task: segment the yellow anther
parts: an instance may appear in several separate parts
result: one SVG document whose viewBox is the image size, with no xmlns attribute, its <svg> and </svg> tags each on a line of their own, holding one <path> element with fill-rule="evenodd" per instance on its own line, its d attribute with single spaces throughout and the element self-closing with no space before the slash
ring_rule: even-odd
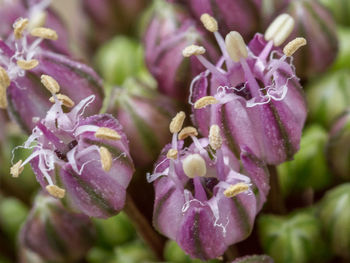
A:
<svg viewBox="0 0 350 263">
<path fill-rule="evenodd" d="M 274 45 L 276 46 L 280 46 L 289 36 L 293 30 L 294 26 L 294 18 L 287 14 L 281 14 L 272 22 L 268 28 L 265 33 L 265 39 L 268 41 L 273 40 Z"/>
<path fill-rule="evenodd" d="M 2 67 L 0 65 L 0 85 L 3 85 L 6 89 L 9 86 L 11 81 L 8 75 L 6 70 Z"/>
<path fill-rule="evenodd" d="M 27 18 L 20 18 L 15 22 L 13 26 L 14 28 L 14 35 L 16 39 L 18 39 L 22 38 L 23 34 L 23 32 L 27 26 L 29 22 Z"/>
<path fill-rule="evenodd" d="M 167 158 L 169 159 L 173 159 L 173 160 L 177 159 L 178 153 L 179 152 L 175 149 L 169 149 L 169 151 L 167 153 Z"/>
<path fill-rule="evenodd" d="M 112 156 L 109 150 L 105 147 L 100 147 L 99 154 L 100 152 L 100 157 L 103 170 L 107 172 L 111 169 L 113 161 Z"/>
<path fill-rule="evenodd" d="M 120 140 L 121 138 L 120 134 L 116 131 L 112 129 L 105 127 L 100 127 L 95 133 L 95 137 L 99 139 L 112 140 L 117 141 L 115 140 Z"/>
<path fill-rule="evenodd" d="M 204 47 L 196 45 L 189 45 L 191 46 L 187 46 L 182 52 L 183 56 L 185 57 L 189 57 L 193 55 L 201 55 L 205 53 L 206 51 Z"/>
<path fill-rule="evenodd" d="M 217 104 L 219 102 L 215 97 L 211 96 L 206 96 L 204 97 L 203 97 L 199 99 L 195 102 L 194 107 L 196 109 L 201 109 L 209 105 L 213 104 Z"/>
<path fill-rule="evenodd" d="M 38 66 L 39 65 L 39 61 L 35 59 L 31 59 L 33 60 L 17 60 L 17 65 L 24 70 L 30 70 Z"/>
<path fill-rule="evenodd" d="M 63 94 L 56 94 L 57 99 L 62 103 L 62 105 L 67 107 L 70 108 L 74 107 L 75 104 L 74 101 L 67 96 Z M 54 96 L 53 96 L 49 98 L 49 101 L 53 103 L 55 102 L 55 100 Z"/>
<path fill-rule="evenodd" d="M 1 84 L 0 85 L 0 109 L 6 109 L 8 105 L 7 96 L 7 87 L 6 87 Z"/>
<path fill-rule="evenodd" d="M 60 87 L 57 81 L 52 77 L 48 75 L 41 75 L 41 82 L 46 88 L 47 89 L 53 94 L 55 94 L 59 92 L 60 91 Z"/>
<path fill-rule="evenodd" d="M 190 136 L 198 136 L 198 134 L 197 129 L 191 126 L 189 126 L 184 128 L 183 128 L 178 135 L 178 139 L 181 140 L 183 140 Z"/>
<path fill-rule="evenodd" d="M 206 13 L 202 15 L 201 15 L 200 19 L 204 26 L 207 30 L 214 33 L 214 32 L 218 31 L 218 24 L 215 18 L 210 15 Z"/>
<path fill-rule="evenodd" d="M 10 168 L 10 175 L 11 173 L 12 177 L 17 178 L 23 171 L 24 167 L 21 167 L 22 163 L 22 160 L 20 160 Z"/>
<path fill-rule="evenodd" d="M 56 198 L 60 198 L 60 199 L 64 198 L 65 194 L 65 189 L 63 189 L 55 185 L 50 185 L 46 186 L 46 189 L 50 195 Z"/>
<path fill-rule="evenodd" d="M 182 129 L 183 123 L 186 117 L 185 113 L 182 111 L 181 111 L 176 114 L 176 115 L 172 120 L 169 126 L 170 132 L 173 133 L 178 133 Z"/>
<path fill-rule="evenodd" d="M 49 28 L 41 27 L 36 27 L 38 28 L 34 28 L 31 32 L 31 35 L 37 37 L 45 39 L 56 40 L 58 39 L 58 36 L 55 30 Z"/>
<path fill-rule="evenodd" d="M 190 178 L 194 178 L 198 176 L 201 177 L 205 176 L 206 172 L 206 165 L 204 159 L 198 154 L 190 154 L 192 155 L 188 155 L 182 162 L 183 169 L 186 175 Z"/>
<path fill-rule="evenodd" d="M 245 43 L 243 38 L 239 33 L 235 31 L 232 31 L 226 35 L 225 39 L 226 49 L 229 55 L 234 62 L 238 62 L 243 58 L 247 58 L 248 54 L 248 51 Z"/>
<path fill-rule="evenodd" d="M 284 48 L 283 51 L 285 55 L 289 57 L 293 55 L 299 48 L 306 45 L 307 43 L 306 39 L 301 37 L 297 38 L 296 38 L 288 43 Z"/>
<path fill-rule="evenodd" d="M 248 190 L 249 190 L 249 186 L 245 183 L 238 183 L 234 185 L 232 185 L 229 187 L 224 191 L 224 195 L 229 198 L 231 198 L 239 194 Z"/>
<path fill-rule="evenodd" d="M 213 125 L 210 127 L 209 136 L 209 142 L 211 147 L 215 150 L 220 149 L 222 145 L 222 138 L 220 134 L 220 129 L 218 125 Z"/>
</svg>

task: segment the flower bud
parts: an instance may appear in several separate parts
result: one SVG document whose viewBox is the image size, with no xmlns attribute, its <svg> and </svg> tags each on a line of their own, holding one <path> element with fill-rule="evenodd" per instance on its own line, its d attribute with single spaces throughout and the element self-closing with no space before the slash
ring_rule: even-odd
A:
<svg viewBox="0 0 350 263">
<path fill-rule="evenodd" d="M 301 140 L 299 152 L 294 155 L 294 160 L 281 164 L 278 168 L 279 180 L 282 191 L 284 195 L 295 194 L 310 187 L 316 190 L 324 189 L 331 181 L 331 174 L 327 165 L 325 153 L 325 146 L 328 138 L 328 134 L 321 126 L 313 125 L 304 130 Z"/>
<path fill-rule="evenodd" d="M 339 50 L 338 55 L 336 60 L 333 64 L 332 66 L 332 70 L 338 70 L 344 68 L 350 68 L 350 29 L 346 27 L 338 27 L 337 32 L 338 37 L 339 41 Z"/>
<path fill-rule="evenodd" d="M 326 236 L 329 246 L 333 253 L 345 259 L 350 260 L 350 250 L 349 229 L 350 207 L 350 184 L 346 183 L 334 188 L 327 192 L 327 193 L 321 201 L 319 205 L 319 216 L 321 221 L 322 227 Z"/>
<path fill-rule="evenodd" d="M 350 168 L 349 163 L 350 153 L 349 149 L 350 137 L 350 108 L 344 113 L 342 115 L 334 124 L 331 130 L 329 139 L 326 150 L 327 154 L 328 161 L 330 165 L 332 172 L 336 175 L 344 179 L 350 179 Z"/>
<path fill-rule="evenodd" d="M 319 79 L 312 82 L 307 87 L 307 92 L 306 90 L 309 112 L 309 117 L 310 121 L 318 123 L 328 128 L 334 122 L 335 118 L 341 114 L 350 104 L 350 70 L 346 69 L 345 69 L 329 73 Z"/>
<path fill-rule="evenodd" d="M 161 1 L 156 1 L 155 7 L 149 24 L 144 36 L 145 56 L 147 66 L 152 75 L 157 81 L 160 92 L 177 99 L 185 101 L 188 97 L 188 88 L 193 77 L 204 69 L 198 61 L 192 58 L 188 59 L 183 57 L 182 52 L 184 48 L 193 44 L 203 46 L 207 52 L 205 55 L 211 58 L 216 58 L 216 51 L 209 42 L 204 39 L 203 35 L 196 27 L 195 21 L 190 18 L 186 13 L 175 7 Z"/>
<path fill-rule="evenodd" d="M 105 218 L 116 214 L 124 207 L 126 190 L 134 170 L 133 163 L 129 155 L 128 142 L 121 126 L 115 118 L 108 114 L 93 115 L 87 118 L 82 117 L 83 111 L 95 100 L 93 95 L 81 101 L 67 113 L 63 112 L 61 101 L 54 94 L 55 102 L 44 119 L 38 122 L 31 135 L 22 147 L 26 149 L 33 149 L 32 153 L 25 161 L 14 164 L 11 170 L 13 175 L 19 176 L 21 169 L 25 164 L 30 163 L 38 181 L 45 190 L 56 198 L 63 198 L 67 197 L 67 201 L 75 208 L 89 216 Z"/>
<path fill-rule="evenodd" d="M 320 0 L 320 2 L 326 6 L 331 11 L 334 18 L 337 23 L 346 26 L 350 26 L 350 6 L 348 2 L 347 1 L 337 0 Z"/>
<path fill-rule="evenodd" d="M 117 247 L 115 251 L 116 256 L 115 257 L 115 261 L 112 262 L 121 263 L 127 262 L 129 263 L 150 262 L 155 262 L 155 257 L 151 251 L 142 243 L 139 241 L 133 241 L 135 242 L 128 243 L 122 246 Z"/>
<path fill-rule="evenodd" d="M 322 262 L 327 259 L 328 253 L 326 245 L 322 237 L 321 225 L 319 219 L 310 211 L 306 212 L 300 212 L 287 216 L 262 215 L 259 218 L 258 226 L 260 239 L 263 247 L 264 252 L 272 257 L 276 263 L 298 262 L 302 263 L 313 262 Z"/>
<path fill-rule="evenodd" d="M 20 238 L 20 242 L 22 246 L 31 250 L 47 261 L 70 262 L 78 260 L 84 256 L 93 243 L 94 237 L 94 231 L 91 222 L 87 216 L 80 214 L 75 214 L 65 209 L 59 201 L 41 192 L 36 198 L 34 206 L 29 215 L 21 230 Z"/>
<path fill-rule="evenodd" d="M 274 260 L 270 257 L 266 255 L 255 255 L 251 256 L 247 256 L 239 258 L 238 258 L 231 263 L 274 263 Z"/>
</svg>

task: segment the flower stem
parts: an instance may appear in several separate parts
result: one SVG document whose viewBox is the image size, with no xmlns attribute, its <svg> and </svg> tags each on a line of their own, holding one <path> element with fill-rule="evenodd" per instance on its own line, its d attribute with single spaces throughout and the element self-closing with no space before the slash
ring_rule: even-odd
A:
<svg viewBox="0 0 350 263">
<path fill-rule="evenodd" d="M 280 188 L 278 174 L 276 167 L 277 166 L 269 165 L 268 168 L 270 175 L 270 190 L 266 207 L 268 211 L 277 214 L 283 214 L 287 211 L 286 210 L 283 200 L 283 197 Z"/>
</svg>

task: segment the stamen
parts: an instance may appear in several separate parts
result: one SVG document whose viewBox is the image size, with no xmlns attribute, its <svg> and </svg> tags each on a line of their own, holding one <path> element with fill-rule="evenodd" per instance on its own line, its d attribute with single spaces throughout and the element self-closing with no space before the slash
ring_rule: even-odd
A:
<svg viewBox="0 0 350 263">
<path fill-rule="evenodd" d="M 202 15 L 201 15 L 200 19 L 204 26 L 207 30 L 213 33 L 217 31 L 218 31 L 218 24 L 215 18 L 210 15 L 206 13 Z"/>
<path fill-rule="evenodd" d="M 10 168 L 10 175 L 11 173 L 12 177 L 17 178 L 23 171 L 24 167 L 22 166 L 21 166 L 23 161 L 21 160 L 20 160 Z"/>
<path fill-rule="evenodd" d="M 8 105 L 7 97 L 6 90 L 7 92 L 7 87 L 6 87 L 1 84 L 0 85 L 0 109 L 6 109 Z"/>
<path fill-rule="evenodd" d="M 191 126 L 189 126 L 184 128 L 183 128 L 179 134 L 178 137 L 179 140 L 183 140 L 190 136 L 198 136 L 198 134 L 197 129 Z"/>
<path fill-rule="evenodd" d="M 64 198 L 65 194 L 65 189 L 63 189 L 55 185 L 50 185 L 46 186 L 46 189 L 50 195 L 56 198 L 60 198 L 60 199 Z"/>
<path fill-rule="evenodd" d="M 175 149 L 170 149 L 167 153 L 167 158 L 169 159 L 176 160 L 178 155 L 178 151 Z"/>
<path fill-rule="evenodd" d="M 215 150 L 217 150 L 221 148 L 222 144 L 223 143 L 222 138 L 220 134 L 220 129 L 218 125 L 213 125 L 210 127 L 209 136 L 209 142 L 211 147 Z"/>
<path fill-rule="evenodd" d="M 30 70 L 38 66 L 39 65 L 39 61 L 35 59 L 31 59 L 33 60 L 17 60 L 17 65 L 24 70 Z"/>
<path fill-rule="evenodd" d="M 27 18 L 20 18 L 15 22 L 13 26 L 14 28 L 14 35 L 16 39 L 18 39 L 22 38 L 23 34 L 23 32 L 27 26 L 29 22 Z"/>
<path fill-rule="evenodd" d="M 187 156 L 182 162 L 183 169 L 186 175 L 190 178 L 194 178 L 198 176 L 201 177 L 205 176 L 206 172 L 206 165 L 204 159 L 198 154 L 191 154 Z"/>
<path fill-rule="evenodd" d="M 114 140 L 114 141 L 121 140 L 121 137 L 118 132 L 112 129 L 105 127 L 100 127 L 95 133 L 95 137 L 99 139 Z"/>
<path fill-rule="evenodd" d="M 196 109 L 201 109 L 209 105 L 213 104 L 217 104 L 219 102 L 215 97 L 211 96 L 206 96 L 204 97 L 203 97 L 199 99 L 195 102 L 194 107 Z"/>
<path fill-rule="evenodd" d="M 67 106 L 65 107 L 71 108 L 75 105 L 74 101 L 67 96 L 62 94 L 57 94 L 56 97 L 60 102 L 61 100 L 62 105 Z M 53 96 L 49 98 L 49 100 L 50 102 L 55 103 L 55 97 Z"/>
<path fill-rule="evenodd" d="M 169 129 L 172 134 L 180 132 L 181 129 L 183 125 L 183 123 L 186 117 L 185 113 L 182 111 L 181 111 L 176 114 L 176 115 L 172 120 L 169 126 Z"/>
<path fill-rule="evenodd" d="M 8 75 L 6 70 L 2 67 L 0 65 L 0 85 L 4 86 L 6 88 L 9 86 L 11 81 Z"/>
<path fill-rule="evenodd" d="M 224 195 L 229 198 L 231 198 L 239 194 L 248 190 L 249 190 L 249 186 L 247 184 L 243 183 L 238 183 L 234 185 L 232 185 L 224 191 Z"/>
<path fill-rule="evenodd" d="M 242 36 L 237 32 L 236 31 L 232 31 L 226 35 L 225 40 L 226 48 L 229 55 L 234 62 L 238 62 L 243 58 L 247 58 L 248 54 L 248 51 L 245 43 Z"/>
<path fill-rule="evenodd" d="M 112 160 L 113 162 L 112 156 L 108 149 L 105 147 L 100 147 L 99 151 L 100 153 L 100 157 L 103 170 L 107 172 L 111 169 L 112 165 Z"/>
<path fill-rule="evenodd" d="M 39 37 L 44 39 L 57 40 L 58 38 L 58 36 L 55 30 L 49 28 L 41 27 L 36 27 L 38 28 L 34 28 L 31 32 L 31 35 L 35 37 Z"/>
<path fill-rule="evenodd" d="M 294 26 L 294 18 L 287 14 L 281 14 L 272 22 L 268 28 L 265 33 L 265 40 L 268 41 L 272 40 L 273 41 L 275 46 L 280 46 L 289 36 L 293 30 Z"/>
<path fill-rule="evenodd" d="M 293 55 L 299 48 L 306 45 L 307 43 L 306 39 L 301 37 L 297 38 L 296 38 L 288 43 L 284 48 L 283 51 L 285 55 L 289 57 Z"/>
<path fill-rule="evenodd" d="M 57 81 L 52 77 L 48 75 L 41 75 L 41 83 L 53 94 L 55 94 L 59 92 L 60 91 L 60 87 Z"/>
<path fill-rule="evenodd" d="M 196 45 L 191 45 L 187 47 L 182 51 L 183 56 L 185 57 L 189 57 L 193 55 L 201 55 L 205 53 L 206 51 L 204 47 Z"/>
</svg>

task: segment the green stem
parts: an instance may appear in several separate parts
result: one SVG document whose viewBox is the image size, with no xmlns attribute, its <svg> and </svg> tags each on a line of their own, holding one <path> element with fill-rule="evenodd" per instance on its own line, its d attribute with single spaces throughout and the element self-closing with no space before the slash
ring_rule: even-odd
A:
<svg viewBox="0 0 350 263">
<path fill-rule="evenodd" d="M 283 200 L 283 196 L 281 192 L 280 187 L 278 173 L 276 168 L 277 167 L 272 165 L 268 165 L 268 169 L 270 174 L 270 190 L 267 203 L 266 208 L 269 212 L 277 214 L 282 214 L 286 213 L 286 210 L 285 205 Z"/>
</svg>

